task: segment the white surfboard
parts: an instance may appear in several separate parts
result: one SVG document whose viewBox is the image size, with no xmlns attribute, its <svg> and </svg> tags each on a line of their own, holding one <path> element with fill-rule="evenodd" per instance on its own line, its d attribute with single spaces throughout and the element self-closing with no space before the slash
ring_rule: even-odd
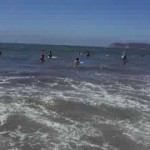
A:
<svg viewBox="0 0 150 150">
<path fill-rule="evenodd" d="M 51 58 L 56 59 L 58 57 L 56 56 L 51 56 L 53 57 L 48 56 L 47 58 Z"/>
<path fill-rule="evenodd" d="M 53 56 L 50 58 L 56 59 L 57 57 L 58 56 Z"/>
<path fill-rule="evenodd" d="M 122 55 L 121 59 L 124 59 L 125 55 Z"/>
</svg>

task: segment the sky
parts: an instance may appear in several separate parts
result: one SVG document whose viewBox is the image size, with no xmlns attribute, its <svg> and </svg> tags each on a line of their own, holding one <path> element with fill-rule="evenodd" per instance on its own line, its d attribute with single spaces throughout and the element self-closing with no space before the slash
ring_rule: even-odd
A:
<svg viewBox="0 0 150 150">
<path fill-rule="evenodd" d="M 0 0 L 0 42 L 34 43 L 45 44 L 72 45 L 102 46 L 106 46 L 114 42 L 141 42 L 150 43 L 150 0 Z"/>
</svg>

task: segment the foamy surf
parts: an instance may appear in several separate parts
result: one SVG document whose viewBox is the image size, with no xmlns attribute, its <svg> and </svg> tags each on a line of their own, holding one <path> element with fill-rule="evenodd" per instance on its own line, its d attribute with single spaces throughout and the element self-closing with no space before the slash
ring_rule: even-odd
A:
<svg viewBox="0 0 150 150">
<path fill-rule="evenodd" d="M 15 77 L 5 77 L 4 81 L 1 77 L 2 84 L 0 84 L 0 131 L 0 138 L 1 144 L 0 148 L 7 149 L 53 149 L 57 150 L 68 149 L 105 149 L 115 150 L 123 149 L 137 148 L 135 150 L 148 150 L 150 146 L 149 116 L 146 114 L 149 114 L 149 83 L 146 87 L 143 82 L 135 86 L 129 82 L 125 84 L 120 80 L 115 80 L 112 82 L 111 80 L 97 83 L 94 82 L 75 80 L 71 78 L 48 77 L 50 76 L 38 77 L 17 76 Z M 117 144 L 118 139 L 122 146 Z"/>
</svg>

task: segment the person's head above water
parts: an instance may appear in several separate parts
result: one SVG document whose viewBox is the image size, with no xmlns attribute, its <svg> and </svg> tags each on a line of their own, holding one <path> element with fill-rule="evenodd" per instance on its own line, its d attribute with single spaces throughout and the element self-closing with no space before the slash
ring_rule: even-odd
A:
<svg viewBox="0 0 150 150">
<path fill-rule="evenodd" d="M 78 66 L 80 63 L 79 58 L 76 58 L 73 63 L 74 63 L 74 65 Z"/>
</svg>

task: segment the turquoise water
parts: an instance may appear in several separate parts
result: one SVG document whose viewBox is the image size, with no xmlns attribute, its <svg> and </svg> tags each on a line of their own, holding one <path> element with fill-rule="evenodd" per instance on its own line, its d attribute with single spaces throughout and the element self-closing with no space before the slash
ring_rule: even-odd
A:
<svg viewBox="0 0 150 150">
<path fill-rule="evenodd" d="M 7 150 L 11 149 L 26 150 L 42 150 L 69 150 L 73 149 L 86 150 L 135 150 L 150 150 L 150 132 L 149 130 L 150 112 L 150 51 L 146 50 L 142 51 L 132 50 L 127 51 L 128 60 L 126 65 L 122 65 L 121 56 L 123 50 L 107 48 L 70 46 L 39 45 L 27 44 L 0 44 L 0 51 L 2 51 L 2 56 L 0 56 L 0 149 Z M 46 58 L 44 63 L 40 62 L 40 50 L 44 48 L 46 56 L 51 51 L 58 58 L 52 59 Z M 80 61 L 85 62 L 78 67 L 73 67 L 72 62 L 78 56 Z M 86 57 L 86 50 L 90 50 L 91 57 Z M 82 55 L 77 54 L 82 51 Z"/>
</svg>

